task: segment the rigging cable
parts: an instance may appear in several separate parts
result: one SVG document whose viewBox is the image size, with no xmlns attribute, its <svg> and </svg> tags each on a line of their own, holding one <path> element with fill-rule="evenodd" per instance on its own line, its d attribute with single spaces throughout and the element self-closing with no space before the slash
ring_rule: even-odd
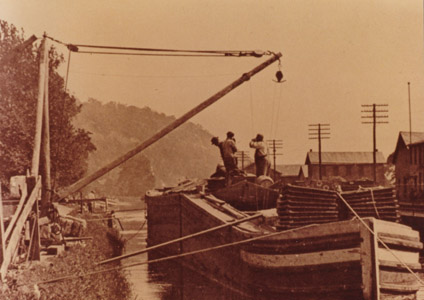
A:
<svg viewBox="0 0 424 300">
<path fill-rule="evenodd" d="M 110 77 L 114 77 L 135 78 L 195 78 L 216 77 L 220 77 L 235 76 L 239 75 L 237 73 L 229 74 L 222 74 L 200 75 L 155 75 L 157 76 L 151 75 L 145 75 L 127 74 L 99 73 L 89 72 L 75 71 L 70 72 L 72 73 L 97 76 Z"/>
<path fill-rule="evenodd" d="M 274 121 L 275 104 L 276 92 L 276 88 L 275 86 L 272 92 L 272 104 L 271 119 L 270 117 L 271 124 L 269 134 L 268 136 L 269 138 L 270 139 L 274 137 L 273 135 Z"/>
<path fill-rule="evenodd" d="M 250 98 L 250 104 L 251 120 L 251 129 L 253 133 L 255 131 L 254 122 L 253 104 L 252 87 L 252 81 L 249 81 Z"/>
<path fill-rule="evenodd" d="M 214 56 L 239 57 L 255 57 L 259 58 L 265 55 L 272 55 L 271 51 L 249 50 L 194 50 L 172 49 L 155 48 L 135 47 L 110 46 L 100 45 L 76 44 L 66 43 L 46 35 L 46 38 L 63 45 L 67 47 L 71 51 L 80 53 L 99 54 L 126 55 L 138 55 L 161 56 L 209 56 L 207 55 Z M 173 54 L 143 54 L 120 52 L 110 52 L 88 51 L 79 51 L 79 48 L 99 49 L 118 50 L 132 51 L 149 52 L 158 52 L 175 53 Z"/>
<path fill-rule="evenodd" d="M 154 56 L 173 57 L 240 57 L 235 55 L 217 54 L 172 54 L 150 53 L 134 53 L 118 52 L 88 51 L 78 51 L 77 53 L 83 54 L 87 54 L 94 55 L 92 54 L 109 55 L 114 55 L 135 56 Z"/>
<path fill-rule="evenodd" d="M 277 134 L 278 125 L 279 117 L 280 107 L 282 91 L 281 85 L 279 89 L 279 94 L 277 98 L 278 103 L 278 107 L 276 113 L 276 122 L 274 136 L 278 135 Z M 281 80 L 283 77 L 283 75 L 281 71 L 281 60 L 279 60 L 278 69 L 277 73 L 276 74 L 278 82 L 278 83 L 282 83 Z"/>
<path fill-rule="evenodd" d="M 282 87 L 280 84 L 279 89 L 279 96 L 277 98 L 278 103 L 277 108 L 276 115 L 277 113 L 276 118 L 276 125 L 275 129 L 274 136 L 277 136 L 277 131 L 279 123 L 280 103 L 281 105 L 282 98 L 281 100 L 282 96 Z"/>
<path fill-rule="evenodd" d="M 67 67 L 66 76 L 64 90 L 66 93 L 68 81 L 69 75 L 70 64 L 71 56 L 71 52 L 72 52 L 69 48 L 68 60 Z"/>
<path fill-rule="evenodd" d="M 116 50 L 140 51 L 149 52 L 164 52 L 187 53 L 193 53 L 216 54 L 224 54 L 230 56 L 248 56 L 261 57 L 264 55 L 271 55 L 270 52 L 257 51 L 245 50 L 188 50 L 174 49 L 152 48 L 129 47 L 111 46 L 89 45 L 77 44 L 73 44 L 77 49 L 78 47 L 85 48 L 105 49 Z"/>
</svg>

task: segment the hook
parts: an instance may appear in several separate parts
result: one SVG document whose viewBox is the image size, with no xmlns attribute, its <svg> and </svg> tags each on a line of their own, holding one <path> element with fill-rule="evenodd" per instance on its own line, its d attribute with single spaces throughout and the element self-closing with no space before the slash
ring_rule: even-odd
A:
<svg viewBox="0 0 424 300">
<path fill-rule="evenodd" d="M 273 80 L 274 82 L 281 83 L 285 82 L 287 80 L 282 80 L 284 76 L 281 70 L 281 61 L 282 60 L 278 59 L 279 62 L 278 66 L 278 70 L 275 75 L 277 80 L 278 81 L 274 80 Z"/>
</svg>

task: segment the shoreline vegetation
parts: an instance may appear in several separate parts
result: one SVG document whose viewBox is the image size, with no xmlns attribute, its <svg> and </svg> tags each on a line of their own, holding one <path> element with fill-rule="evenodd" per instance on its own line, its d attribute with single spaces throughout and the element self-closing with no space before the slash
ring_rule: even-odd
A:
<svg viewBox="0 0 424 300">
<path fill-rule="evenodd" d="M 62 299 L 76 300 L 81 299 L 89 300 L 108 299 L 120 299 L 124 300 L 131 299 L 131 286 L 125 275 L 125 270 L 113 270 L 75 278 L 71 278 L 51 283 L 40 283 L 42 282 L 68 276 L 78 276 L 90 272 L 113 268 L 113 266 L 119 266 L 119 263 L 100 266 L 94 265 L 99 261 L 122 254 L 124 250 L 124 243 L 118 230 L 109 228 L 106 221 L 101 222 L 87 222 L 87 228 L 84 235 L 93 239 L 76 243 L 58 255 L 46 258 L 39 262 L 26 262 L 19 264 L 11 265 L 6 277 L 6 282 L 1 285 L 0 299 L 13 300 L 18 299 L 22 300 L 37 299 L 45 300 Z M 93 215 L 85 214 L 81 218 L 91 219 Z"/>
</svg>

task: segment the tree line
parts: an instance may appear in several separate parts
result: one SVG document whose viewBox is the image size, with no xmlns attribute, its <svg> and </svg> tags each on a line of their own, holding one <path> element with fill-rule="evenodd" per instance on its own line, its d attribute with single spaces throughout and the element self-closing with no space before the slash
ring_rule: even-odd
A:
<svg viewBox="0 0 424 300">
<path fill-rule="evenodd" d="M 40 43 L 34 43 L 31 47 L 27 47 L 0 66 L 0 180 L 4 189 L 8 189 L 9 177 L 16 175 L 23 175 L 30 168 L 34 143 L 40 53 Z M 49 57 L 49 87 L 48 91 L 49 99 L 51 166 L 52 187 L 56 189 L 69 185 L 82 177 L 88 168 L 87 161 L 89 153 L 97 149 L 91 141 L 90 132 L 74 126 L 72 122 L 81 109 L 76 98 L 64 90 L 64 78 L 58 74 L 58 68 L 64 61 L 63 55 L 58 53 L 55 47 L 51 46 L 48 53 Z M 0 60 L 13 50 L 24 42 L 24 31 L 0 19 Z"/>
</svg>

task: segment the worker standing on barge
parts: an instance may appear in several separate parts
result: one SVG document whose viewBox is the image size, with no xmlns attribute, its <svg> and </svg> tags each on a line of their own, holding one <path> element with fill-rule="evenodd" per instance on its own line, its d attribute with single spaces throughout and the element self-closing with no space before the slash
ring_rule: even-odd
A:
<svg viewBox="0 0 424 300">
<path fill-rule="evenodd" d="M 263 141 L 263 135 L 261 134 L 257 134 L 256 138 L 252 139 L 250 143 L 249 144 L 250 148 L 256 148 L 254 158 L 255 156 L 256 176 L 258 177 L 263 175 L 267 175 L 270 167 L 270 163 L 267 156 L 268 156 L 268 149 L 265 141 Z"/>
<path fill-rule="evenodd" d="M 235 155 L 236 151 L 237 153 L 237 148 L 235 142 L 234 133 L 230 131 L 228 132 L 227 133 L 227 137 L 225 141 L 224 140 L 222 148 L 223 150 L 223 159 L 226 170 L 228 174 L 232 174 L 237 168 L 237 163 Z"/>
</svg>

